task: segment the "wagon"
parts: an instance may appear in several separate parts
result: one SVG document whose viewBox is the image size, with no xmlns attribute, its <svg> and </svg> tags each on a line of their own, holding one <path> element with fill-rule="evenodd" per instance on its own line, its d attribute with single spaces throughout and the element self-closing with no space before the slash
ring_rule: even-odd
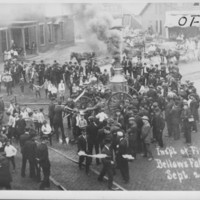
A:
<svg viewBox="0 0 200 200">
<path fill-rule="evenodd" d="M 135 104 L 134 103 L 133 95 L 138 95 L 138 92 L 134 89 L 136 88 L 128 86 L 127 81 L 122 73 L 122 68 L 119 66 L 114 68 L 115 74 L 110 80 L 109 84 L 105 86 L 104 91 L 104 92 L 101 91 L 95 88 L 94 83 L 93 86 L 86 86 L 80 95 L 75 99 L 74 100 L 77 108 L 82 110 L 93 107 L 93 108 L 97 108 L 98 106 L 106 108 L 106 110 L 111 116 L 119 109 L 123 112 L 124 108 L 131 104 Z"/>
<path fill-rule="evenodd" d="M 80 65 L 81 63 L 81 61 L 85 60 L 94 59 L 95 57 L 95 53 L 93 52 L 86 52 L 80 53 L 76 52 L 72 52 L 70 56 L 70 60 L 72 60 L 74 57 Z"/>
</svg>

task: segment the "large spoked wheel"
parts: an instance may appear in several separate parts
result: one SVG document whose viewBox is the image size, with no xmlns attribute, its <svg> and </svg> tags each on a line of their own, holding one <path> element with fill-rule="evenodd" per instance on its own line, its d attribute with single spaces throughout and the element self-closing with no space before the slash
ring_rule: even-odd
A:
<svg viewBox="0 0 200 200">
<path fill-rule="evenodd" d="M 120 109 L 122 111 L 124 107 L 125 109 L 126 105 L 128 105 L 133 101 L 132 97 L 128 93 L 123 92 L 119 92 L 112 94 L 112 95 L 108 100 L 108 109 L 111 115 L 113 115 L 116 111 L 116 110 Z"/>
<path fill-rule="evenodd" d="M 75 105 L 76 105 L 76 108 L 81 109 L 86 109 L 86 108 L 94 106 L 94 103 L 91 98 L 90 98 L 86 96 L 81 96 L 83 97 L 80 97 L 78 101 L 77 101 Z"/>
</svg>

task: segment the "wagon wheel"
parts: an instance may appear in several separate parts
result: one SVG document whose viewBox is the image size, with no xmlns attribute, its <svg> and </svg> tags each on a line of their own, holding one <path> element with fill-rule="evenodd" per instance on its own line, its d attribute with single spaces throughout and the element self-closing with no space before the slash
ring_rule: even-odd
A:
<svg viewBox="0 0 200 200">
<path fill-rule="evenodd" d="M 125 104 L 130 104 L 133 100 L 131 96 L 127 93 L 123 92 L 118 92 L 113 94 L 112 94 L 110 98 L 108 100 L 108 109 L 110 113 L 111 114 L 113 115 L 116 111 L 118 109 L 123 110 L 123 108 L 127 105 Z"/>
<path fill-rule="evenodd" d="M 91 98 L 90 98 L 86 96 L 81 96 L 83 97 L 80 97 L 76 103 L 77 104 L 75 104 L 78 109 L 87 109 L 85 108 L 90 107 L 94 106 L 94 103 Z"/>
<path fill-rule="evenodd" d="M 138 92 L 134 87 L 128 86 L 128 94 L 132 96 L 135 95 L 139 96 L 138 95 Z"/>
</svg>

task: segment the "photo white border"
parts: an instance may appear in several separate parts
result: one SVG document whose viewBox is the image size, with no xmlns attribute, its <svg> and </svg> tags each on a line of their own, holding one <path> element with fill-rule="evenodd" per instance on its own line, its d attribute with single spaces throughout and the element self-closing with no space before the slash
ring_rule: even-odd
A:
<svg viewBox="0 0 200 200">
<path fill-rule="evenodd" d="M 0 199 L 49 199 L 54 200 L 61 199 L 79 199 L 88 200 L 95 199 L 99 200 L 104 199 L 121 199 L 123 200 L 128 199 L 137 200 L 141 199 L 150 200 L 177 200 L 179 199 L 184 200 L 188 199 L 189 200 L 200 200 L 200 192 L 196 191 L 122 191 L 124 192 L 118 191 L 112 191 L 114 192 L 106 191 L 60 191 L 21 191 L 23 190 L 17 191 L 13 190 L 9 191 L 0 190 Z M 43 4 L 64 3 L 92 3 L 96 4 L 101 3 L 141 3 L 167 3 L 171 2 L 176 3 L 182 3 L 189 2 L 187 3 L 195 2 L 200 3 L 200 0 L 196 0 L 192 1 L 188 0 L 177 0 L 173 1 L 163 0 L 148 0 L 150 1 L 144 0 L 0 0 L 0 5 L 5 3 L 8 4 L 24 4 L 22 3 L 29 4 L 35 4 L 39 3 Z"/>
</svg>

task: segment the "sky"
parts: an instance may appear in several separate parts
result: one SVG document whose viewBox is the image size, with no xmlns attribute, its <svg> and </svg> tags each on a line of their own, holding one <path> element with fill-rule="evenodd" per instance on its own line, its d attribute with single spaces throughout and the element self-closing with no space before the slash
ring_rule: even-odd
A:
<svg viewBox="0 0 200 200">
<path fill-rule="evenodd" d="M 125 3 L 121 4 L 125 13 L 135 14 L 135 15 L 139 14 L 146 4 L 147 3 Z M 46 10 L 45 8 L 46 16 L 53 16 L 61 14 L 61 13 L 63 14 L 67 11 L 59 4 L 46 4 Z M 68 10 L 67 12 L 69 12 Z"/>
<path fill-rule="evenodd" d="M 135 14 L 135 15 L 139 14 L 146 4 L 147 3 L 135 3 L 129 4 L 131 3 L 127 4 L 123 4 L 123 8 L 125 12 L 126 10 L 128 13 Z"/>
</svg>

